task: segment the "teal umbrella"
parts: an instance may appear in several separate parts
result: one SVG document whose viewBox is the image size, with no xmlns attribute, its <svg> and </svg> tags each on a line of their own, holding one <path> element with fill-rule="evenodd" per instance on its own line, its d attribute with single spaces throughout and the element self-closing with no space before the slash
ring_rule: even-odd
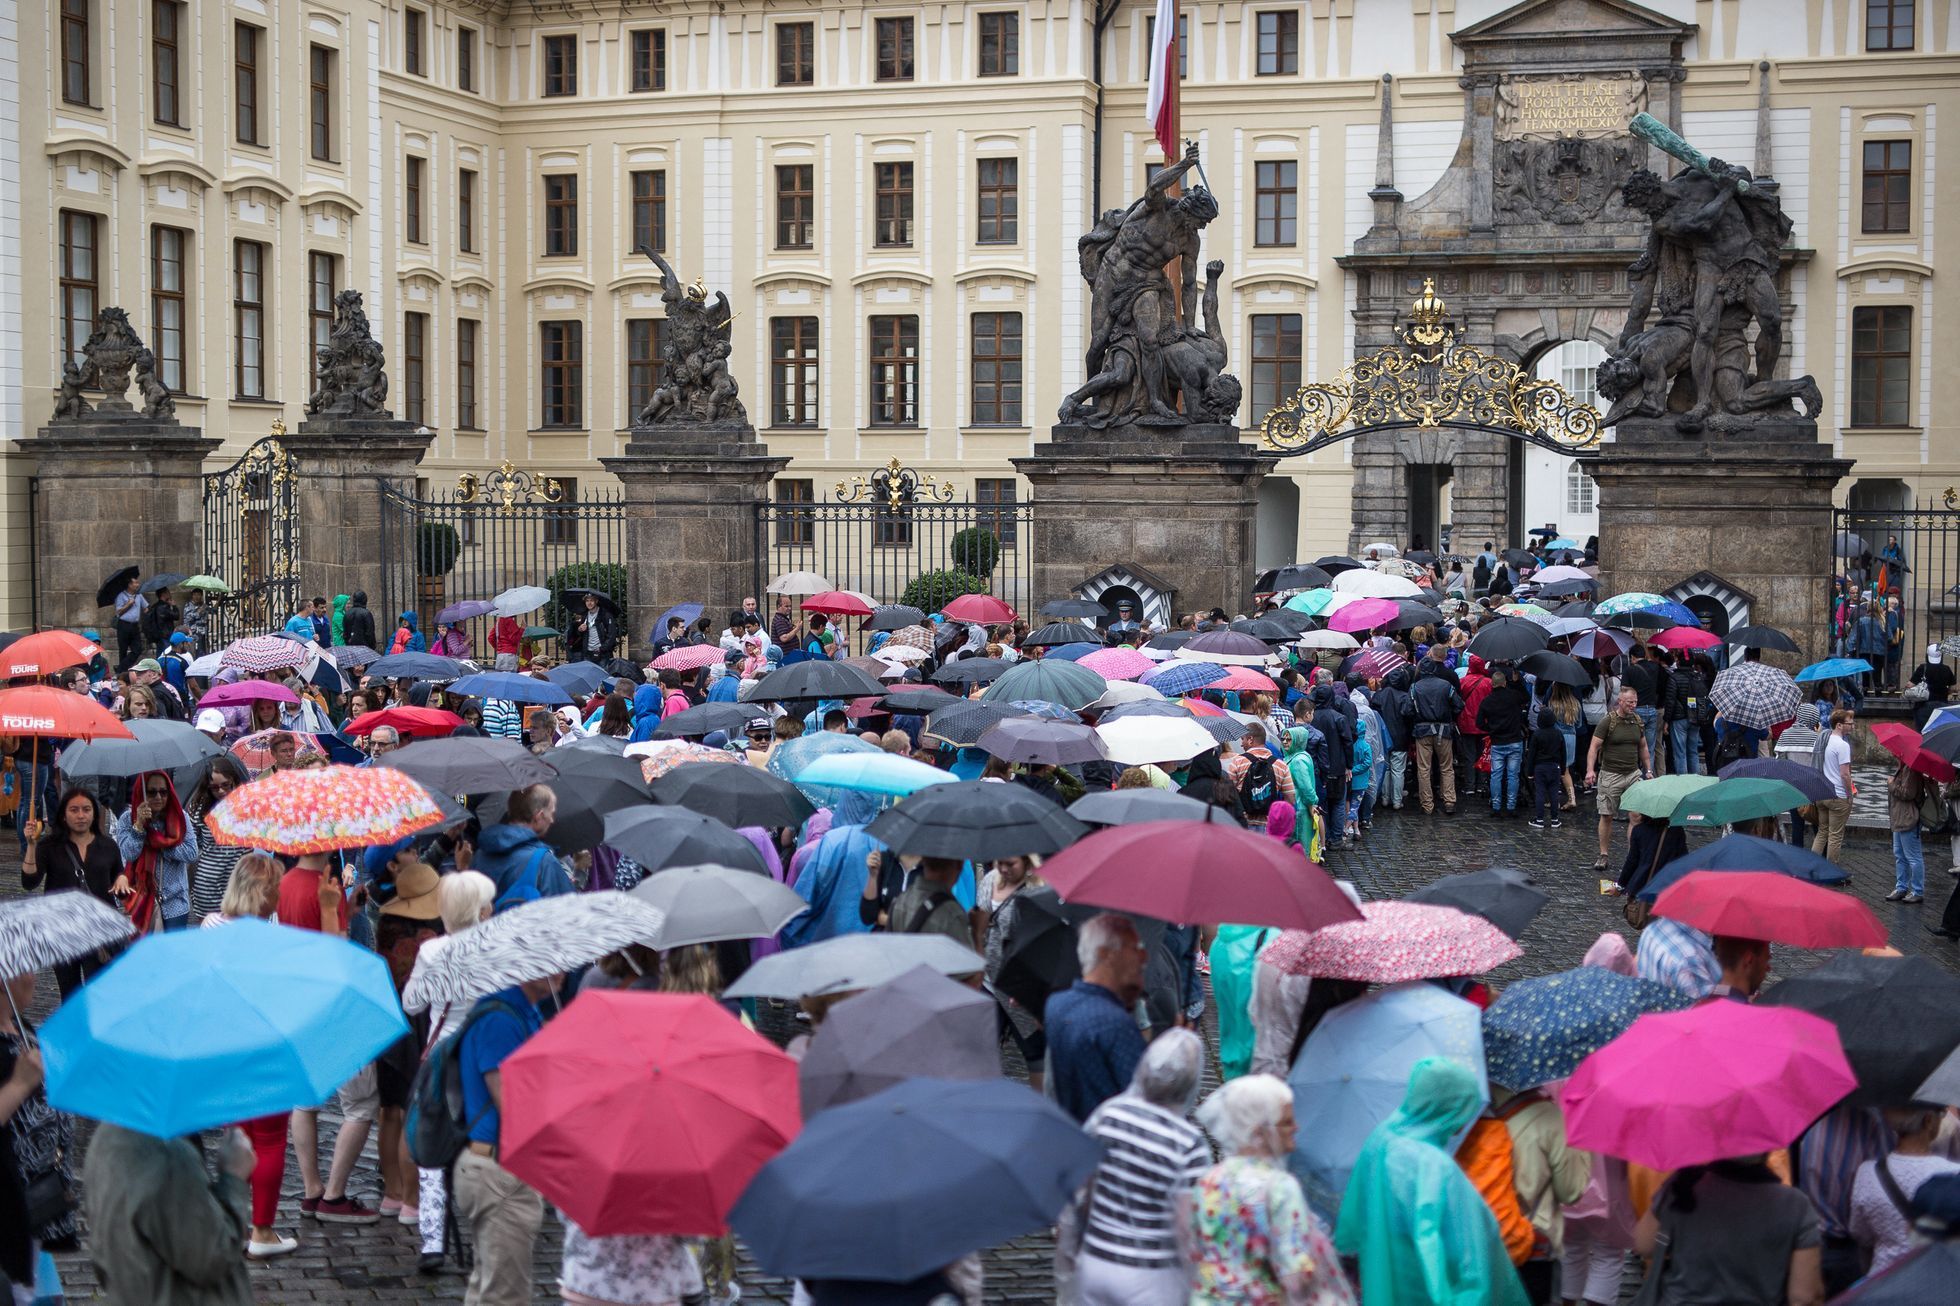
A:
<svg viewBox="0 0 1960 1306">
<path fill-rule="evenodd" d="M 1719 780 L 1688 795 L 1676 805 L 1671 820 L 1674 825 L 1709 828 L 1777 815 L 1804 805 L 1810 800 L 1792 784 L 1780 779 L 1738 777 Z"/>
<path fill-rule="evenodd" d="M 865 753 L 850 751 L 828 753 L 808 764 L 798 775 L 797 784 L 807 790 L 851 790 L 885 796 L 902 797 L 929 786 L 956 782 L 956 776 L 925 763 L 881 751 Z"/>
<path fill-rule="evenodd" d="M 780 743 L 769 757 L 767 770 L 783 779 L 796 782 L 804 768 L 819 758 L 834 753 L 883 753 L 881 748 L 857 736 L 829 731 L 823 731 Z"/>
<path fill-rule="evenodd" d="M 1105 679 L 1077 663 L 1065 660 L 1040 659 L 1019 662 L 988 686 L 981 696 L 983 701 L 1009 703 L 1027 700 L 1043 700 L 1060 704 L 1072 710 L 1080 710 L 1101 696 L 1109 685 Z"/>
</svg>

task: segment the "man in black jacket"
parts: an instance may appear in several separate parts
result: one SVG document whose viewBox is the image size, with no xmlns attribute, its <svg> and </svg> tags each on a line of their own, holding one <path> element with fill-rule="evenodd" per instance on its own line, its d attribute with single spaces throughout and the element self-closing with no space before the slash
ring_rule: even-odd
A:
<svg viewBox="0 0 1960 1306">
<path fill-rule="evenodd" d="M 1661 760 L 1660 743 L 1661 714 L 1668 685 L 1668 672 L 1658 659 L 1659 651 L 1653 645 L 1640 645 L 1634 651 L 1635 655 L 1628 663 L 1622 678 L 1623 687 L 1634 690 L 1637 696 L 1635 711 L 1645 731 L 1648 753 L 1658 771 Z"/>
<path fill-rule="evenodd" d="M 1311 698 L 1314 708 L 1311 725 L 1326 737 L 1329 764 L 1320 784 L 1320 795 L 1326 830 L 1325 849 L 1331 852 L 1341 846 L 1346 830 L 1346 800 L 1355 740 L 1355 728 L 1337 704 L 1339 698 L 1332 686 L 1323 684 L 1314 687 Z"/>
<path fill-rule="evenodd" d="M 1672 774 L 1694 774 L 1699 772 L 1699 751 L 1701 727 L 1704 716 L 1712 716 L 1712 709 L 1707 703 L 1708 685 L 1690 658 L 1684 655 L 1680 657 L 1668 680 L 1664 702 L 1665 716 L 1668 723 L 1671 746 L 1669 752 Z"/>
<path fill-rule="evenodd" d="M 366 592 L 357 590 L 352 593 L 349 606 L 344 610 L 342 620 L 342 635 L 345 645 L 366 647 L 378 652 L 377 635 L 373 615 L 367 606 L 368 598 Z"/>
<path fill-rule="evenodd" d="M 1413 722 L 1413 701 L 1408 690 L 1413 680 L 1410 667 L 1403 665 L 1395 668 L 1386 678 L 1373 681 L 1371 701 L 1381 723 L 1388 753 L 1382 800 L 1389 808 L 1400 810 L 1404 805 L 1405 772 Z"/>
<path fill-rule="evenodd" d="M 1440 785 L 1445 815 L 1454 815 L 1456 803 L 1454 741 L 1455 722 L 1464 705 L 1454 680 L 1442 660 L 1439 645 L 1421 663 L 1410 694 L 1413 721 L 1410 730 L 1413 744 L 1419 802 L 1426 815 L 1435 811 L 1431 775 L 1432 764 L 1440 770 Z"/>
<path fill-rule="evenodd" d="M 1517 816 L 1523 739 L 1527 721 L 1528 703 L 1515 669 L 1499 664 L 1491 667 L 1492 687 L 1485 697 L 1477 712 L 1477 724 L 1491 740 L 1491 813 L 1496 818 L 1513 818 Z"/>
</svg>

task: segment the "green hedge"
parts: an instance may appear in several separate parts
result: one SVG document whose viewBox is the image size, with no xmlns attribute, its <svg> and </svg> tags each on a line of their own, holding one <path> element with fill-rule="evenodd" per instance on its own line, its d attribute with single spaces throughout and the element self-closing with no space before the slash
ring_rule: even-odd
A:
<svg viewBox="0 0 1960 1306">
<path fill-rule="evenodd" d="M 460 536 L 456 528 L 444 522 L 427 521 L 420 523 L 417 533 L 417 566 L 419 575 L 435 577 L 448 575 L 460 555 L 461 543 Z"/>
<path fill-rule="evenodd" d="M 924 573 L 915 578 L 906 588 L 898 601 L 903 604 L 917 607 L 929 613 L 938 611 L 954 598 L 964 594 L 988 592 L 989 586 L 986 580 L 967 571 L 949 569 Z"/>
<path fill-rule="evenodd" d="M 583 611 L 582 601 L 576 608 L 564 601 L 563 592 L 570 588 L 589 589 L 612 596 L 620 616 L 620 630 L 630 639 L 631 635 L 626 625 L 627 603 L 627 573 L 624 565 L 581 562 L 566 565 L 551 574 L 543 584 L 552 592 L 552 609 L 557 615 L 557 629 L 569 632 L 576 614 Z"/>
<path fill-rule="evenodd" d="M 957 532 L 950 541 L 949 553 L 954 566 L 964 572 L 981 577 L 990 577 L 998 562 L 1002 549 L 998 537 L 992 529 L 975 525 Z"/>
</svg>

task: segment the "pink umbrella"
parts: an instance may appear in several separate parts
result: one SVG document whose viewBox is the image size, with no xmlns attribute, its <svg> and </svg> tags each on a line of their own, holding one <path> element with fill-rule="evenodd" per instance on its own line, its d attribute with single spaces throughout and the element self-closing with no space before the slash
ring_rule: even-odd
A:
<svg viewBox="0 0 1960 1306">
<path fill-rule="evenodd" d="M 696 670 L 721 663 L 724 659 L 725 654 L 718 644 L 698 644 L 671 648 L 659 655 L 651 665 L 658 670 Z"/>
<path fill-rule="evenodd" d="M 1384 983 L 1481 974 L 1523 955 L 1517 944 L 1488 921 L 1447 906 L 1387 900 L 1362 904 L 1363 919 L 1276 940 L 1262 955 L 1274 967 L 1289 974 Z"/>
<path fill-rule="evenodd" d="M 221 666 L 252 674 L 298 667 L 306 660 L 308 654 L 305 646 L 297 641 L 271 635 L 249 637 L 236 641 L 225 649 L 220 656 Z"/>
<path fill-rule="evenodd" d="M 1328 620 L 1328 629 L 1349 633 L 1358 633 L 1396 621 L 1401 613 L 1395 602 L 1381 598 L 1364 598 L 1344 606 Z"/>
<path fill-rule="evenodd" d="M 1684 1011 L 1640 1016 L 1627 1032 L 1585 1058 L 1560 1093 L 1569 1144 L 1665 1171 L 1769 1151 L 1786 1145 L 1857 1085 L 1835 1026 L 1823 1018 L 1800 1010 L 1717 1000 Z"/>
<path fill-rule="evenodd" d="M 1277 692 L 1279 687 L 1270 677 L 1246 667 L 1235 666 L 1227 668 L 1227 674 L 1224 679 L 1208 685 L 1207 689 L 1241 692 Z"/>
<path fill-rule="evenodd" d="M 1078 659 L 1078 664 L 1110 681 L 1123 681 L 1134 680 L 1157 665 L 1150 658 L 1136 649 L 1114 647 L 1097 650 Z"/>
<path fill-rule="evenodd" d="M 1725 641 L 1710 632 L 1692 626 L 1677 626 L 1660 632 L 1652 637 L 1649 642 L 1656 646 L 1676 651 L 1692 651 L 1703 650 L 1720 646 Z"/>
<path fill-rule="evenodd" d="M 198 700 L 198 707 L 242 706 L 257 701 L 270 701 L 297 706 L 300 700 L 294 692 L 282 685 L 263 681 L 247 680 L 215 687 Z"/>
<path fill-rule="evenodd" d="M 1601 659 L 1621 656 L 1631 648 L 1636 641 L 1632 633 L 1612 628 L 1601 628 L 1580 634 L 1571 645 L 1572 656 Z"/>
<path fill-rule="evenodd" d="M 1352 669 L 1365 678 L 1385 678 L 1395 670 L 1408 665 L 1408 659 L 1391 649 L 1375 649 L 1358 655 Z"/>
</svg>

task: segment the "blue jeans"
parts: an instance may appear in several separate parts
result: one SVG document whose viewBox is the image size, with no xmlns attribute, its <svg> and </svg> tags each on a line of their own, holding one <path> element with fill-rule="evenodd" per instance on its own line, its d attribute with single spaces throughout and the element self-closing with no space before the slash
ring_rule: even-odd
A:
<svg viewBox="0 0 1960 1306">
<path fill-rule="evenodd" d="M 161 915 L 161 927 L 164 932 L 173 932 L 188 929 L 191 917 L 187 913 L 179 916 Z"/>
<path fill-rule="evenodd" d="M 1895 866 L 1895 890 L 1923 896 L 1925 886 L 1925 867 L 1920 829 L 1916 827 L 1909 830 L 1892 832 L 1892 843 Z"/>
<path fill-rule="evenodd" d="M 1659 750 L 1661 726 L 1659 709 L 1641 706 L 1634 710 L 1642 722 L 1645 733 L 1650 764 L 1657 775 L 1661 770 L 1662 756 Z"/>
<path fill-rule="evenodd" d="M 1700 740 L 1700 727 L 1690 720 L 1684 717 L 1669 723 L 1671 742 L 1671 771 L 1676 774 L 1693 774 L 1698 772 L 1698 755 Z"/>
<path fill-rule="evenodd" d="M 1517 809 L 1523 746 L 1522 741 L 1492 746 L 1490 759 L 1491 807 L 1493 811 L 1508 811 Z"/>
</svg>

